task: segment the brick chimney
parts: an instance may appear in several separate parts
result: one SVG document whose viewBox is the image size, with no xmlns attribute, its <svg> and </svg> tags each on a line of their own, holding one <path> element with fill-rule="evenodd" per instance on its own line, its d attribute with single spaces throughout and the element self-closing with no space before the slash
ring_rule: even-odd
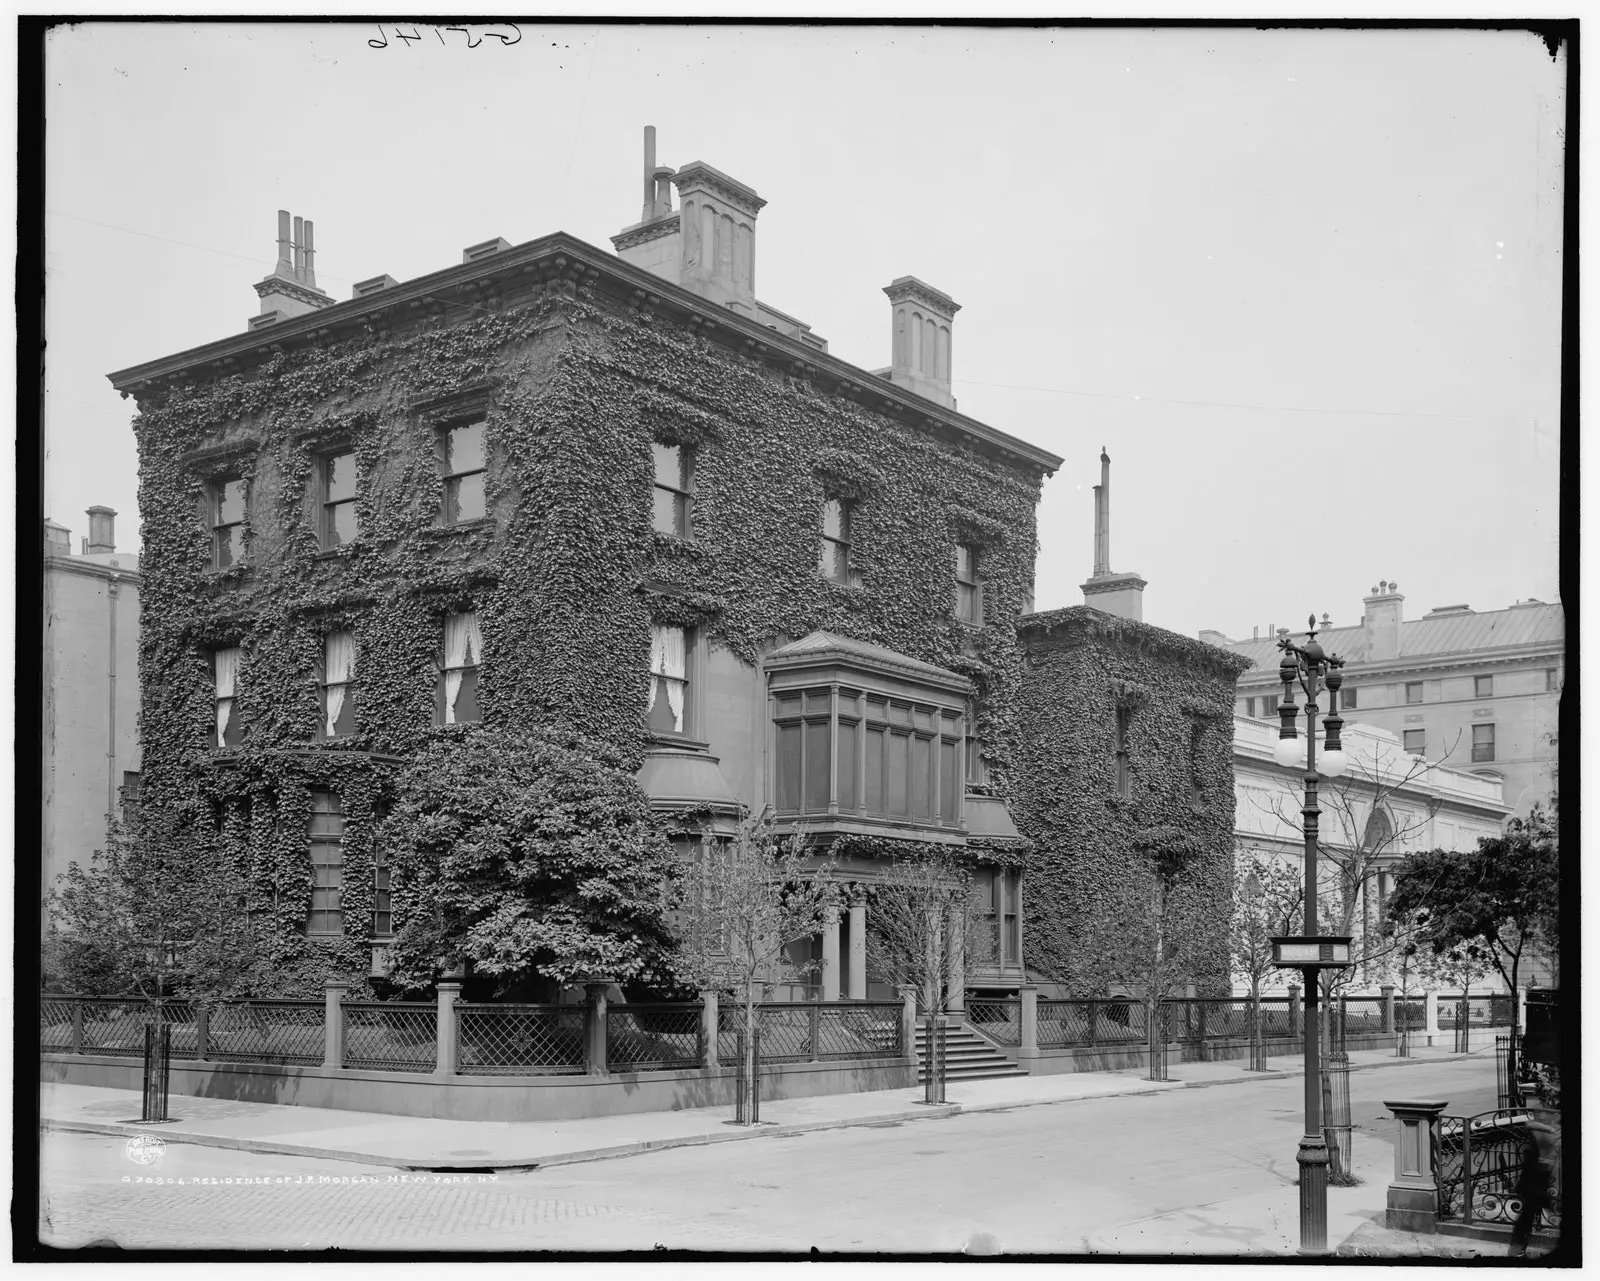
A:
<svg viewBox="0 0 1600 1281">
<path fill-rule="evenodd" d="M 952 409 L 957 405 L 951 393 L 951 333 L 954 315 L 961 307 L 952 298 L 915 277 L 902 276 L 883 289 L 891 301 L 892 333 L 892 362 L 888 373 L 889 381 Z"/>
<path fill-rule="evenodd" d="M 109 507 L 97 505 L 87 509 L 90 531 L 86 550 L 88 554 L 109 554 L 115 552 L 114 527 L 114 519 L 117 513 Z"/>
<path fill-rule="evenodd" d="M 272 274 L 254 286 L 261 300 L 261 314 L 250 319 L 248 328 L 253 330 L 333 305 L 335 300 L 316 285 L 314 270 L 314 234 L 312 222 L 280 209 L 278 213 L 278 259 Z"/>
<path fill-rule="evenodd" d="M 1399 594 L 1397 584 L 1389 581 L 1381 581 L 1364 600 L 1365 612 L 1362 623 L 1366 636 L 1369 661 L 1383 661 L 1399 657 L 1403 596 Z"/>
</svg>

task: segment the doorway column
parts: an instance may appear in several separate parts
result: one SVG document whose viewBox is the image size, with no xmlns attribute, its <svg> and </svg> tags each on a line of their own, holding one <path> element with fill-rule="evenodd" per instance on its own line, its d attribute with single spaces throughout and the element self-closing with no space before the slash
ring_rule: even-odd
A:
<svg viewBox="0 0 1600 1281">
<path fill-rule="evenodd" d="M 866 964 L 866 903 L 860 898 L 850 901 L 848 919 L 849 941 L 848 996 L 855 1000 L 865 999 L 867 991 Z"/>
<path fill-rule="evenodd" d="M 822 998 L 823 1002 L 836 1002 L 840 996 L 841 926 L 839 909 L 837 903 L 829 902 L 824 909 L 822 974 L 821 978 Z"/>
</svg>

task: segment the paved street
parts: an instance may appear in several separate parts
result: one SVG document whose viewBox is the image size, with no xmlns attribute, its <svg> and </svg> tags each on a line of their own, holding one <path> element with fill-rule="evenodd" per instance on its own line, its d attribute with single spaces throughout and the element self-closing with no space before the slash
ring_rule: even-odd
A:
<svg viewBox="0 0 1600 1281">
<path fill-rule="evenodd" d="M 44 1136 L 42 1234 L 54 1244 L 166 1247 L 629 1250 L 662 1247 L 721 1251 L 835 1251 L 1063 1253 L 1225 1253 L 1279 1250 L 1295 1236 L 1295 1154 L 1303 1087 L 1298 1079 L 1274 1080 L 843 1129 L 710 1147 L 681 1148 L 582 1165 L 494 1176 L 403 1174 L 391 1168 L 171 1144 L 147 1167 L 128 1159 L 124 1139 L 52 1132 Z M 1380 1218 L 1393 1157 L 1384 1096 L 1448 1098 L 1452 1114 L 1494 1107 L 1494 1061 L 1483 1058 L 1351 1073 L 1358 1188 L 1330 1190 L 1330 1205 Z"/>
</svg>

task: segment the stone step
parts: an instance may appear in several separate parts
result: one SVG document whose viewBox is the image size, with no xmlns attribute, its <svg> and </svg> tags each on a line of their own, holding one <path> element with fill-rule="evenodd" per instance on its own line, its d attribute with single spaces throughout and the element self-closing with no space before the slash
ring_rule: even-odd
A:
<svg viewBox="0 0 1600 1281">
<path fill-rule="evenodd" d="M 945 1053 L 946 1078 L 952 1080 L 985 1079 L 1026 1076 L 1026 1072 L 1009 1060 L 987 1041 L 962 1024 L 946 1028 Z M 925 1024 L 917 1024 L 916 1044 L 919 1080 L 925 1080 L 925 1066 L 928 1060 L 927 1031 Z"/>
</svg>

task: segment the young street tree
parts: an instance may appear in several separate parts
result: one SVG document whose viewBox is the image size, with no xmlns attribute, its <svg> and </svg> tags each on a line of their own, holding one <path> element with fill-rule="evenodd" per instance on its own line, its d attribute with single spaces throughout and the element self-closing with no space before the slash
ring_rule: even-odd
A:
<svg viewBox="0 0 1600 1281">
<path fill-rule="evenodd" d="M 467 739 L 433 743 L 415 758 L 402 781 L 399 799 L 381 831 L 390 851 L 396 930 L 393 979 L 404 987 L 425 988 L 445 969 L 464 960 L 505 987 L 532 977 L 558 983 L 597 977 L 616 981 L 671 982 L 668 959 L 674 942 L 666 920 L 677 865 L 636 781 L 608 747 L 555 733 L 484 730 Z"/>
<path fill-rule="evenodd" d="M 214 1001 L 252 992 L 262 964 L 242 908 L 246 891 L 237 869 L 219 863 L 208 838 L 209 814 L 173 812 L 148 806 L 130 810 L 124 822 L 111 826 L 105 850 L 96 853 L 88 867 L 74 863 L 50 895 L 49 979 L 77 993 L 141 997 L 153 1003 L 168 996 Z"/>
<path fill-rule="evenodd" d="M 1526 819 L 1512 818 L 1498 837 L 1479 839 L 1477 850 L 1457 852 L 1436 850 L 1413 855 L 1400 865 L 1387 907 L 1388 917 L 1395 922 L 1413 922 L 1435 957 L 1458 956 L 1460 963 L 1478 962 L 1485 971 L 1491 966 L 1503 977 L 1516 1002 L 1522 965 L 1535 951 L 1555 952 L 1560 926 L 1560 887 L 1558 833 L 1551 815 L 1537 807 Z"/>
<path fill-rule="evenodd" d="M 949 1007 L 948 980 L 953 970 L 988 964 L 993 957 L 993 940 L 977 910 L 975 881 L 971 868 L 946 853 L 933 850 L 897 860 L 872 887 L 871 927 L 867 940 L 867 955 L 872 971 L 898 984 L 908 984 L 918 989 L 927 1029 L 926 1042 L 930 1059 L 934 1056 L 936 1018 Z"/>
<path fill-rule="evenodd" d="M 756 1084 L 755 1044 L 756 1006 L 774 983 L 804 979 L 817 970 L 815 961 L 793 957 L 792 945 L 815 936 L 822 928 L 831 885 L 832 859 L 815 859 L 800 831 L 780 838 L 765 815 L 760 820 L 745 820 L 732 841 L 707 836 L 683 869 L 677 911 L 679 940 L 673 966 L 681 979 L 702 990 L 733 993 L 741 1006 L 746 1089 L 753 1094 Z M 745 1106 L 741 1114 L 753 1118 L 754 1110 Z"/>
<path fill-rule="evenodd" d="M 1233 969 L 1249 983 L 1251 1004 L 1251 1070 L 1266 1070 L 1266 1061 L 1261 1024 L 1260 992 L 1263 985 L 1274 969 L 1271 938 L 1296 934 L 1303 923 L 1304 879 L 1298 866 L 1256 853 L 1247 855 L 1241 852 L 1237 861 L 1235 905 L 1228 934 Z"/>
</svg>

